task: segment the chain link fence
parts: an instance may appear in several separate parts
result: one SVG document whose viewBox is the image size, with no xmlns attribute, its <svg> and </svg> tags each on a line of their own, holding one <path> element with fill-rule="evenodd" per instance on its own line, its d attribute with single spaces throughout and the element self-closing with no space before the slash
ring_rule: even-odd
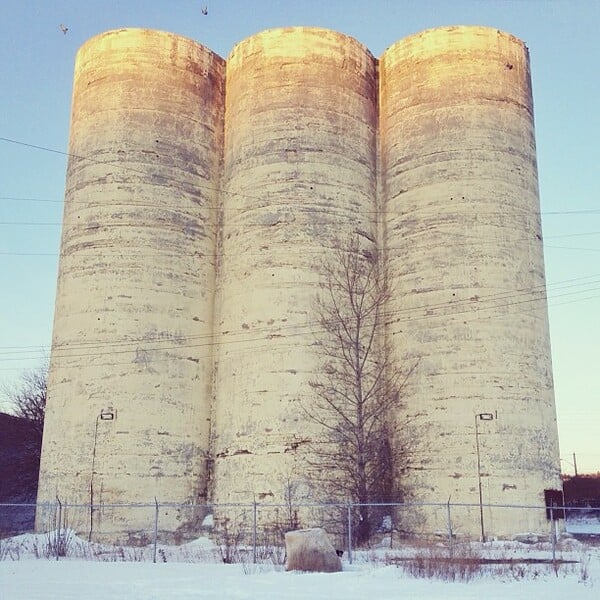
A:
<svg viewBox="0 0 600 600">
<path fill-rule="evenodd" d="M 68 503 L 58 499 L 52 504 L 0 504 L 0 539 L 25 533 L 36 533 L 46 536 L 48 543 L 46 553 L 60 558 L 66 554 L 65 545 L 74 538 L 87 542 L 123 547 L 146 548 L 156 563 L 162 546 L 180 545 L 204 539 L 210 545 L 216 559 L 225 562 L 260 562 L 266 559 L 282 562 L 285 552 L 284 536 L 287 531 L 300 528 L 324 527 L 334 546 L 351 563 L 357 549 L 376 548 L 393 550 L 415 541 L 443 543 L 449 547 L 464 540 L 488 541 L 504 537 L 530 543 L 544 540 L 550 542 L 554 553 L 557 540 L 564 531 L 577 535 L 600 536 L 600 509 L 581 507 L 555 507 L 437 503 L 381 504 L 328 503 L 324 504 L 270 504 L 266 503 L 199 505 L 162 503 L 85 505 Z M 514 530 L 503 533 L 503 527 L 516 522 L 524 524 L 522 535 L 515 535 Z M 369 526 L 366 532 L 360 519 L 368 514 Z M 172 527 L 173 522 L 180 523 L 176 529 Z"/>
</svg>

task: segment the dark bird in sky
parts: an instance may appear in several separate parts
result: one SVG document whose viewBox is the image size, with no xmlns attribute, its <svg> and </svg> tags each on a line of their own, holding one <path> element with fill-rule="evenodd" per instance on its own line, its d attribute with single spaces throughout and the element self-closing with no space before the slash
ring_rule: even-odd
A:
<svg viewBox="0 0 600 600">
<path fill-rule="evenodd" d="M 59 27 L 60 27 L 60 30 L 64 33 L 62 34 L 66 35 L 68 31 L 68 27 L 61 23 Z"/>
<path fill-rule="evenodd" d="M 206 6 L 202 6 L 201 9 L 201 13 L 204 15 L 208 15 L 208 7 Z"/>
</svg>

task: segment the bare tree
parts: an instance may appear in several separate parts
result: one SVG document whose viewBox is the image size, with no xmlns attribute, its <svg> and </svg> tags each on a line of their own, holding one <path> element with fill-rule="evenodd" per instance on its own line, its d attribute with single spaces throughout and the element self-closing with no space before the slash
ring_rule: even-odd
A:
<svg viewBox="0 0 600 600">
<path fill-rule="evenodd" d="M 385 271 L 370 238 L 360 235 L 338 244 L 339 248 L 331 261 L 323 265 L 323 285 L 317 300 L 317 310 L 320 327 L 316 340 L 322 360 L 320 372 L 310 384 L 315 395 L 305 407 L 306 416 L 321 430 L 312 443 L 312 471 L 322 490 L 329 498 L 344 498 L 360 505 L 357 509 L 356 538 L 358 543 L 366 542 L 373 528 L 373 510 L 367 503 L 396 501 L 400 500 L 395 477 L 406 457 L 404 450 L 399 447 L 400 435 L 397 414 L 402 405 L 403 388 L 415 365 L 405 368 L 393 363 L 384 332 L 384 311 L 390 292 Z"/>
<path fill-rule="evenodd" d="M 3 478 L 0 487 L 0 501 L 9 502 L 31 502 L 36 500 L 46 397 L 47 361 L 37 369 L 24 372 L 16 383 L 1 385 L 0 390 L 8 410 L 15 417 L 19 417 L 23 420 L 13 419 L 6 421 L 7 426 L 3 433 L 2 456 L 0 456 L 0 469 Z M 30 506 L 17 509 L 19 527 L 33 527 L 34 511 Z"/>
<path fill-rule="evenodd" d="M 3 392 L 11 407 L 13 414 L 28 421 L 39 436 L 40 440 L 42 436 L 46 403 L 47 389 L 48 363 L 46 360 L 40 367 L 26 371 L 21 375 L 20 381 L 10 386 L 4 386 Z"/>
</svg>

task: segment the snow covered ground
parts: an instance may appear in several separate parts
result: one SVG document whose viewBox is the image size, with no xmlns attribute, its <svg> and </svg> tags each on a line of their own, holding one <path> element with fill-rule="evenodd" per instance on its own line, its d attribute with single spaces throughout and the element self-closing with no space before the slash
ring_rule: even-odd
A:
<svg viewBox="0 0 600 600">
<path fill-rule="evenodd" d="M 593 584 L 578 583 L 578 576 L 548 575 L 534 579 L 495 579 L 484 577 L 465 583 L 448 582 L 408 578 L 395 566 L 377 567 L 364 566 L 352 568 L 336 574 L 306 574 L 269 571 L 246 574 L 242 565 L 162 563 L 109 563 L 70 561 L 21 560 L 0 563 L 0 597 L 4 600 L 27 600 L 72 599 L 98 600 L 121 599 L 134 600 L 241 599 L 382 600 L 392 599 L 449 600 L 543 599 L 548 600 L 597 600 L 599 591 Z"/>
<path fill-rule="evenodd" d="M 447 556 L 448 549 L 441 545 L 427 548 L 412 547 L 391 553 L 383 549 L 355 554 L 355 564 L 344 563 L 344 572 L 333 574 L 288 573 L 271 561 L 264 564 L 252 564 L 249 553 L 241 564 L 224 564 L 212 561 L 218 560 L 219 552 L 208 540 L 202 539 L 183 546 L 158 548 L 157 563 L 153 563 L 154 548 L 110 548 L 86 543 L 74 537 L 69 540 L 68 558 L 47 558 L 49 536 L 27 535 L 0 541 L 0 600 L 98 600 L 125 599 L 130 600 L 253 599 L 365 600 L 408 599 L 433 600 L 510 599 L 578 600 L 597 599 L 600 595 L 600 548 L 567 538 L 559 543 L 557 557 L 575 562 L 558 565 L 556 570 L 552 564 L 513 563 L 488 566 L 483 571 L 466 576 L 467 581 L 449 581 L 417 578 L 411 575 L 406 563 L 386 564 L 397 558 Z M 547 559 L 552 556 L 549 544 L 521 544 L 513 542 L 493 542 L 482 545 L 456 546 L 455 554 L 464 558 L 479 556 L 505 559 Z"/>
<path fill-rule="evenodd" d="M 600 536 L 600 510 L 596 509 L 589 509 L 587 510 L 578 511 L 575 515 L 570 517 L 568 516 L 565 525 L 568 533 L 575 534 L 583 535 L 581 534 Z"/>
</svg>

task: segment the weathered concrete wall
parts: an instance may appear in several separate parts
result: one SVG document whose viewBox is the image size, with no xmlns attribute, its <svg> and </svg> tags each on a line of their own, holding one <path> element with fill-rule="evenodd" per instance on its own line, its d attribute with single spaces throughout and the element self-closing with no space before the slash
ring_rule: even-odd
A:
<svg viewBox="0 0 600 600">
<path fill-rule="evenodd" d="M 541 505 L 545 488 L 560 488 L 558 449 L 548 331 L 528 50 L 520 40 L 494 29 L 479 27 L 452 27 L 427 31 L 398 42 L 384 53 L 380 61 L 381 161 L 384 205 L 385 243 L 391 279 L 397 291 L 389 304 L 389 335 L 401 362 L 420 361 L 415 376 L 410 379 L 405 400 L 409 414 L 418 414 L 412 467 L 405 480 L 415 499 L 426 501 L 478 502 L 479 471 L 484 503 Z M 544 512 L 494 514 L 485 509 L 489 533 L 496 535 L 546 529 Z M 458 533 L 476 533 L 480 524 L 478 510 L 454 516 Z M 492 413 L 493 421 L 479 421 L 480 469 L 476 457 L 475 418 L 479 413 Z M 423 525 L 430 531 L 438 516 L 423 513 Z M 445 530 L 445 508 L 439 516 L 439 529 Z"/>
<path fill-rule="evenodd" d="M 80 49 L 76 60 L 64 219 L 39 494 L 39 501 L 53 501 L 56 496 L 71 503 L 153 502 L 155 497 L 164 502 L 199 502 L 206 498 L 206 460 L 208 451 L 215 267 L 214 263 L 216 208 L 223 126 L 224 60 L 194 42 L 168 33 L 131 29 L 109 32 L 91 39 Z M 93 533 L 149 528 L 148 514 L 141 510 L 118 514 L 95 509 Z M 186 525 L 175 511 L 161 519 L 161 527 L 172 532 Z"/>
<path fill-rule="evenodd" d="M 331 31 L 309 28 L 274 29 L 254 36 L 236 46 L 227 62 L 226 121 L 225 127 L 222 236 L 220 248 L 219 292 L 216 328 L 221 333 L 217 363 L 213 435 L 215 501 L 282 501 L 286 483 L 302 484 L 307 469 L 302 454 L 313 427 L 301 408 L 312 393 L 308 384 L 319 364 L 315 348 L 316 319 L 314 302 L 320 279 L 319 265 L 332 253 L 338 239 L 354 233 L 358 229 L 375 234 L 377 90 L 375 61 L 366 48 L 353 39 Z"/>
<path fill-rule="evenodd" d="M 528 53 L 522 42 L 493 28 L 455 27 L 428 31 L 398 42 L 384 53 L 379 64 L 364 46 L 343 34 L 312 28 L 273 29 L 236 45 L 227 63 L 196 43 L 171 34 L 142 30 L 113 31 L 92 39 L 79 51 L 76 68 L 63 234 L 39 498 L 98 505 L 114 502 L 182 502 L 283 501 L 286 484 L 296 487 L 296 500 L 313 497 L 305 479 L 307 442 L 316 432 L 303 410 L 321 361 L 316 345 L 318 325 L 314 302 L 326 263 L 339 241 L 353 235 L 379 240 L 395 290 L 387 310 L 387 336 L 401 365 L 419 364 L 408 385 L 399 421 L 411 418 L 408 475 L 396 474 L 407 489 L 407 500 L 478 503 L 480 482 L 483 503 L 543 504 L 543 489 L 560 487 L 558 449 L 549 344 Z M 98 508 L 73 527 L 117 535 L 150 527 L 151 511 L 120 513 Z M 523 515 L 484 508 L 484 522 L 489 536 L 548 529 L 542 508 Z M 446 509 L 405 514 L 401 525 L 414 531 L 446 528 Z M 479 509 L 454 513 L 455 533 L 474 535 L 480 531 Z M 176 534 L 190 526 L 190 517 L 168 510 L 160 526 Z M 207 460 L 212 457 L 213 467 L 207 484 Z"/>
</svg>

